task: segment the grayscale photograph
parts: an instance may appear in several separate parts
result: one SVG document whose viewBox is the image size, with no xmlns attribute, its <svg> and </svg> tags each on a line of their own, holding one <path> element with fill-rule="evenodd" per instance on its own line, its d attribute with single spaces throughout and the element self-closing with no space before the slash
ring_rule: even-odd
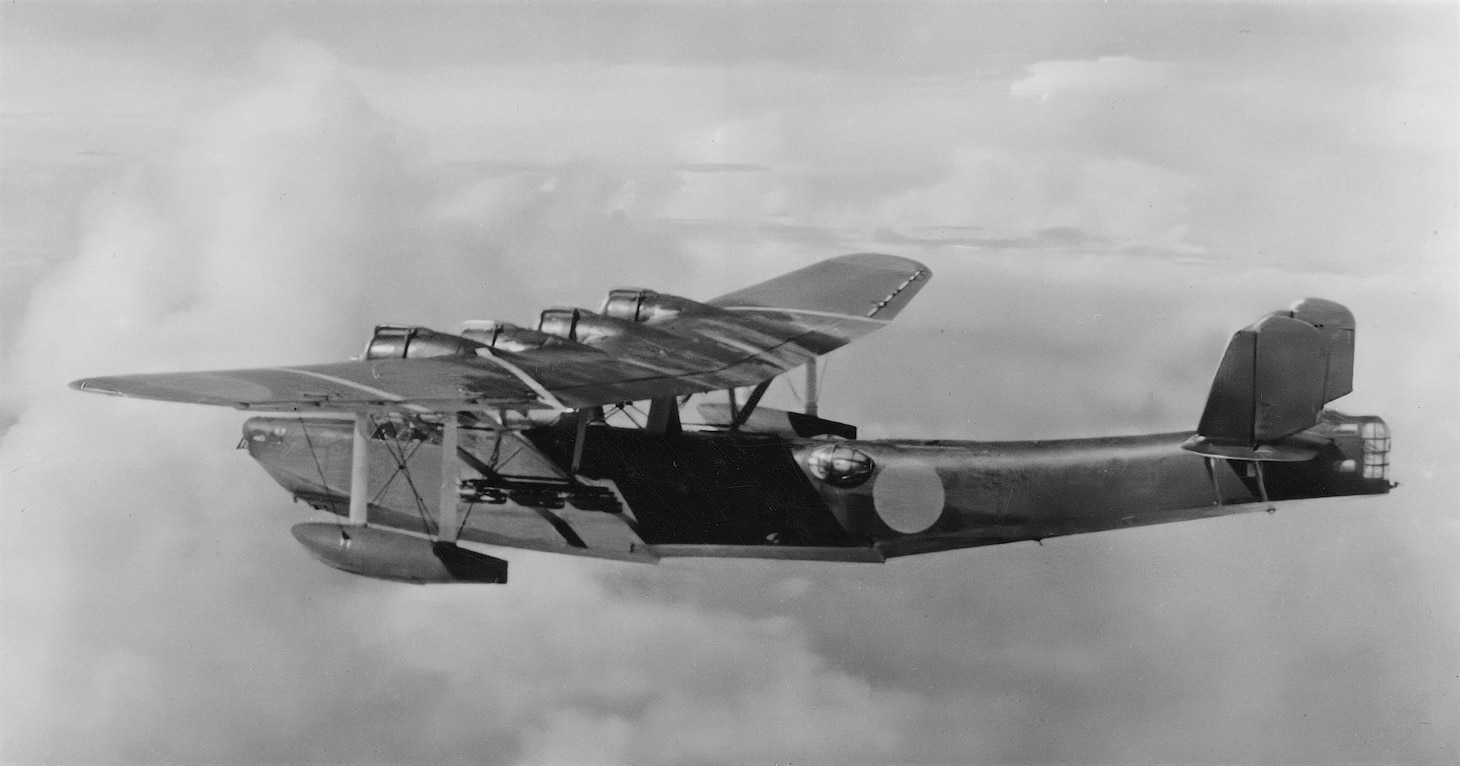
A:
<svg viewBox="0 0 1460 766">
<path fill-rule="evenodd" d="M 1439 764 L 1460 762 L 1460 13 L 1454 2 L 202 2 L 13 2 L 0 9 L 0 764 Z"/>
</svg>

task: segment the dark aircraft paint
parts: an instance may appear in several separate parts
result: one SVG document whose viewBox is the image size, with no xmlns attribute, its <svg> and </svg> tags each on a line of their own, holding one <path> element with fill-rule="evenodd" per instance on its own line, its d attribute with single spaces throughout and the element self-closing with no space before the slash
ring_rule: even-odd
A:
<svg viewBox="0 0 1460 766">
<path fill-rule="evenodd" d="M 867 542 L 846 534 L 804 473 L 796 467 L 790 443 L 773 437 L 742 433 L 685 433 L 664 439 L 637 429 L 594 426 L 588 431 L 581 474 L 591 478 L 613 480 L 635 515 L 639 535 L 649 544 L 848 546 Z M 563 466 L 571 457 L 574 433 L 564 429 L 539 429 L 525 434 L 543 453 Z"/>
<path fill-rule="evenodd" d="M 871 547 L 887 557 L 1084 533 L 1266 509 L 1252 462 L 1207 459 L 1181 448 L 1189 433 L 1092 439 L 1020 442 L 787 440 L 763 435 L 714 431 L 659 437 L 640 430 L 594 425 L 588 429 L 580 476 L 613 482 L 629 513 L 577 511 L 548 499 L 475 506 L 461 534 L 465 540 L 626 559 L 693 554 L 686 546 L 732 547 L 747 556 L 808 557 L 838 558 L 830 550 Z M 263 417 L 246 422 L 244 443 L 271 474 L 297 496 L 343 516 L 347 507 L 351 425 L 340 421 Z M 1305 462 L 1265 462 L 1264 480 L 1270 501 L 1387 492 L 1391 485 L 1384 477 L 1364 478 L 1360 469 L 1369 457 L 1355 424 L 1376 421 L 1327 413 L 1315 431 L 1329 442 L 1322 454 Z M 432 513 L 417 505 L 417 488 L 437 486 L 440 447 L 430 441 L 376 441 L 371 453 L 372 523 L 430 533 Z M 528 430 L 503 460 L 545 482 L 561 482 L 573 448 L 572 428 L 548 427 Z M 819 480 L 809 469 L 812 453 L 834 447 L 871 463 L 872 474 L 852 487 Z M 577 530 L 585 521 L 622 526 L 624 534 L 598 546 Z M 490 457 L 491 432 L 476 432 L 462 444 L 480 466 Z"/>
</svg>

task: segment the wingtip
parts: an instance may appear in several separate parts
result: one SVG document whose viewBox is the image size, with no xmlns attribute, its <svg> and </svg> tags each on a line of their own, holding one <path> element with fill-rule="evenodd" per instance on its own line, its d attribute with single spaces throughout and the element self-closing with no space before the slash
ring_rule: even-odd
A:
<svg viewBox="0 0 1460 766">
<path fill-rule="evenodd" d="M 102 379 L 92 378 L 71 381 L 68 385 L 69 388 L 84 392 L 115 396 L 123 396 L 121 392 L 115 389 L 105 387 L 98 382 Z"/>
<path fill-rule="evenodd" d="M 915 275 L 920 279 L 926 280 L 932 277 L 932 271 L 927 265 L 919 261 L 902 256 L 870 252 L 863 252 L 838 257 L 831 260 L 894 271 L 905 271 Z"/>
</svg>

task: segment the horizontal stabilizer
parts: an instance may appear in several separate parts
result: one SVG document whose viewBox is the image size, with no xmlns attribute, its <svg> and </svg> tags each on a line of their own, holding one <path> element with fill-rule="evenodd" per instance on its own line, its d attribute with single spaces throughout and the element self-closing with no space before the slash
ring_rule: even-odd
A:
<svg viewBox="0 0 1460 766">
<path fill-rule="evenodd" d="M 1286 311 L 1276 312 L 1237 332 L 1230 341 L 1216 375 L 1196 435 L 1185 448 L 1204 454 L 1232 459 L 1293 461 L 1311 459 L 1318 449 L 1299 434 L 1317 424 L 1323 405 L 1352 391 L 1355 323 L 1351 311 L 1332 301 L 1311 298 L 1300 301 Z"/>
</svg>

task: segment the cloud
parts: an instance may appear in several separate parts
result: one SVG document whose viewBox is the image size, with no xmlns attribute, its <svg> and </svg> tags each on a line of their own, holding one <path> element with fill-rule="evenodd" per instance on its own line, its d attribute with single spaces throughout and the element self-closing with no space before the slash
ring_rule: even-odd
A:
<svg viewBox="0 0 1460 766">
<path fill-rule="evenodd" d="M 1027 76 L 1009 85 L 1009 93 L 1016 98 L 1043 100 L 1071 93 L 1088 96 L 1094 94 L 1107 98 L 1117 98 L 1122 91 L 1143 91 L 1159 85 L 1166 79 L 1167 66 L 1157 62 L 1144 61 L 1130 56 L 1105 56 L 1092 60 L 1070 60 L 1038 62 L 1029 66 Z"/>
<path fill-rule="evenodd" d="M 1455 131 L 1453 50 L 1428 45 L 1376 46 L 1360 55 L 1329 49 L 1327 40 L 1314 44 L 1325 55 L 1301 62 L 1287 60 L 1305 47 L 1297 41 L 1250 40 L 1234 32 L 1235 49 L 1218 63 L 1169 54 L 1173 61 L 1159 62 L 1127 56 L 1038 62 L 1027 67 L 1025 77 L 1010 84 L 1010 99 L 999 120 L 1006 150 L 1048 152 L 1054 147 L 1072 154 L 1157 168 L 1189 181 L 1182 200 L 1189 208 L 1183 237 L 1216 257 L 1238 259 L 1259 250 L 1265 258 L 1304 268 L 1321 263 L 1330 268 L 1377 271 L 1432 258 L 1437 230 L 1423 222 L 1452 219 L 1453 164 L 1417 159 L 1417 143 L 1438 148 Z M 1328 220 L 1329 225 L 1308 230 L 1292 225 L 1305 220 Z M 1382 24 L 1373 33 L 1378 39 L 1387 34 Z M 1434 79 L 1420 72 L 1452 73 Z M 1376 88 L 1375 77 L 1385 78 L 1388 85 Z"/>
<path fill-rule="evenodd" d="M 633 178 L 588 161 L 501 182 L 441 183 L 428 174 L 409 129 L 377 112 L 354 84 L 349 70 L 316 45 L 282 40 L 264 49 L 254 81 L 191 122 L 175 152 L 136 164 L 95 195 L 79 254 L 34 293 L 17 346 L 13 379 L 21 414 L 0 445 L 6 480 L 3 549 L 6 760 L 193 761 L 520 761 L 769 760 L 790 753 L 812 761 L 892 757 L 897 735 L 866 723 L 906 715 L 907 695 L 885 692 L 821 660 L 794 622 L 669 608 L 607 593 L 596 579 L 616 565 L 524 566 L 510 589 L 425 591 L 345 577 L 318 566 L 287 538 L 292 514 L 268 478 L 227 446 L 235 439 L 239 415 L 79 396 L 63 387 L 66 380 L 98 372 L 243 366 L 346 356 L 374 319 L 397 314 L 434 319 L 515 291 L 546 272 L 586 272 L 600 290 L 614 264 L 634 256 L 662 271 L 678 256 L 671 242 L 648 239 L 615 215 Z M 723 727 L 727 719 L 756 726 L 757 737 L 738 738 Z M 467 272 L 490 275 L 487 284 L 441 278 Z M 456 240 L 426 232 L 456 220 Z M 604 259 L 598 269 L 579 269 L 586 251 Z"/>
<path fill-rule="evenodd" d="M 1130 160 L 1077 155 L 1012 153 L 983 147 L 967 147 L 955 150 L 952 169 L 941 183 L 893 195 L 883 203 L 875 218 L 889 227 L 906 230 L 970 227 L 982 233 L 967 242 L 974 245 L 998 245 L 993 238 L 1020 239 L 1016 246 L 1066 251 L 1108 251 L 1134 247 L 1161 249 L 1169 255 L 1197 252 L 1201 249 L 1185 240 L 1189 210 L 1187 197 L 1193 181 L 1170 170 Z"/>
<path fill-rule="evenodd" d="M 391 24 L 299 10 L 329 48 L 276 39 L 243 71 L 231 55 L 275 20 L 183 29 L 178 47 L 136 43 L 159 33 L 109 29 L 127 45 L 73 45 L 32 60 L 21 103 L 66 105 L 44 119 L 46 142 L 9 120 L 42 166 L 92 146 L 122 154 L 77 219 L 79 245 L 47 260 L 3 376 L 21 414 L 1 443 L 4 760 L 279 762 L 603 761 L 1210 762 L 1443 761 L 1453 751 L 1454 643 L 1454 322 L 1453 203 L 1453 97 L 1443 76 L 1455 46 L 1413 32 L 1384 37 L 1338 13 L 1333 36 L 1300 24 L 1257 45 L 1197 10 L 956 10 L 876 12 L 898 24 L 837 23 L 849 36 L 803 52 L 804 29 L 757 10 L 736 23 L 774 27 L 774 56 L 725 57 L 743 38 L 702 23 L 669 58 L 587 23 L 562 35 L 563 9 L 541 10 L 539 38 L 442 22 L 438 15 L 391 11 L 413 53 L 372 48 Z M 61 386 L 81 374 L 318 361 L 354 354 L 374 321 L 414 321 L 447 329 L 464 316 L 528 320 L 547 303 L 594 304 L 607 286 L 632 284 L 708 296 L 831 254 L 877 246 L 928 260 L 938 277 L 896 324 L 830 359 L 822 410 L 878 437 L 1047 438 L 1190 428 L 1231 330 L 1306 293 L 1344 300 L 1360 316 L 1359 388 L 1342 406 L 1390 418 L 1401 490 L 1389 498 L 1286 504 L 1279 513 L 922 557 L 875 567 L 700 560 L 645 567 L 510 552 L 515 582 L 506 588 L 417 589 L 352 578 L 315 564 L 286 534 L 301 512 L 232 444 L 239 414 L 81 396 Z M 1045 77 L 1049 100 L 1015 97 L 1011 86 Z M 1388 57 L 1419 44 L 1426 53 L 1396 71 Z M 711 56 L 687 49 L 720 34 Z M 162 96 L 128 99 L 162 79 Z M 1158 80 L 1133 63 L 1161 61 Z"/>
</svg>

